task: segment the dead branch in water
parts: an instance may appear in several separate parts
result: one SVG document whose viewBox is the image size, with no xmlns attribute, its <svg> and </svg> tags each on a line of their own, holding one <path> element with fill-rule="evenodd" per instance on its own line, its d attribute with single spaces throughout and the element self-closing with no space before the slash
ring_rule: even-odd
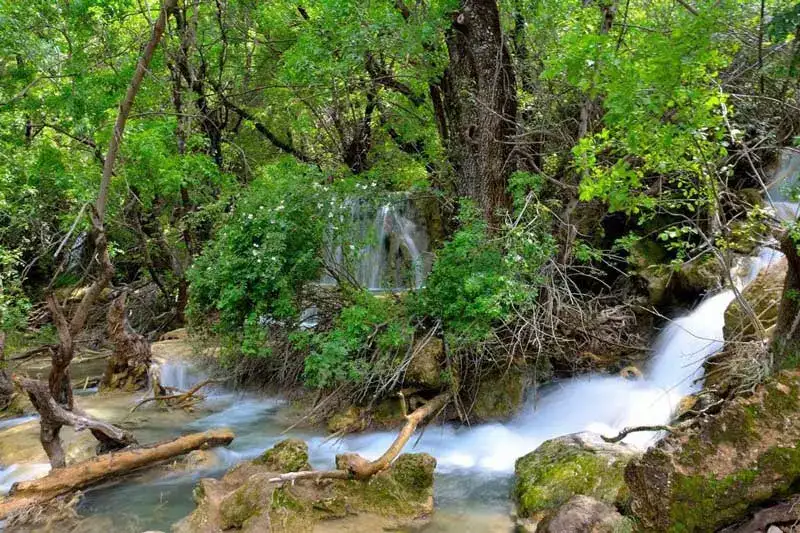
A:
<svg viewBox="0 0 800 533">
<path fill-rule="evenodd" d="M 207 385 L 214 383 L 219 383 L 223 381 L 219 379 L 206 379 L 185 392 L 167 395 L 155 395 L 152 397 L 146 398 L 138 402 L 130 411 L 132 413 L 142 405 L 154 401 L 167 401 L 178 400 L 174 402 L 176 406 L 180 406 L 191 399 L 198 399 L 197 392 Z"/>
<path fill-rule="evenodd" d="M 44 503 L 55 498 L 139 469 L 157 464 L 198 449 L 228 445 L 235 436 L 228 428 L 187 435 L 168 441 L 144 447 L 127 449 L 96 457 L 68 467 L 53 470 L 45 477 L 31 481 L 18 482 L 12 488 L 7 499 L 0 503 L 0 520 L 7 518 L 10 514 L 19 512 L 30 506 Z"/>
<path fill-rule="evenodd" d="M 652 426 L 644 426 L 626 427 L 617 435 L 613 437 L 607 437 L 601 434 L 601 438 L 606 442 L 611 443 L 616 443 L 621 441 L 631 433 L 647 431 L 662 431 L 673 432 L 676 428 L 672 426 L 664 425 L 654 425 Z"/>
<path fill-rule="evenodd" d="M 357 454 L 344 454 L 337 457 L 337 469 L 329 471 L 311 471 L 291 472 L 269 480 L 271 482 L 291 482 L 301 479 L 350 479 L 365 480 L 389 467 L 393 460 L 397 457 L 416 430 L 420 423 L 442 410 L 452 398 L 451 392 L 443 392 L 406 416 L 406 422 L 393 442 L 382 456 L 373 461 L 368 461 Z M 401 402 L 405 403 L 405 398 L 401 397 Z"/>
<path fill-rule="evenodd" d="M 104 452 L 122 448 L 138 442 L 131 433 L 114 425 L 92 418 L 73 405 L 70 411 L 57 402 L 53 396 L 47 383 L 37 380 L 17 376 L 13 376 L 13 381 L 25 391 L 41 417 L 40 424 L 40 438 L 43 446 L 54 468 L 63 468 L 65 464 L 65 455 L 60 437 L 60 428 L 66 425 L 74 427 L 78 431 L 89 429 L 99 442 L 99 451 Z"/>
</svg>

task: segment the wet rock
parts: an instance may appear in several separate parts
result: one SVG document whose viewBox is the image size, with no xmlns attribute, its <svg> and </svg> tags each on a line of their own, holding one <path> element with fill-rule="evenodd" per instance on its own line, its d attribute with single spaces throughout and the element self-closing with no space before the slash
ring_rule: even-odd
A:
<svg viewBox="0 0 800 533">
<path fill-rule="evenodd" d="M 631 509 L 645 531 L 713 531 L 741 520 L 750 510 L 788 496 L 800 480 L 800 373 L 795 371 L 778 374 L 773 380 L 759 386 L 754 395 L 729 401 L 718 414 L 701 420 L 696 427 L 671 433 L 640 458 L 629 463 L 624 475 L 631 494 Z"/>
<path fill-rule="evenodd" d="M 215 468 L 220 464 L 219 458 L 212 450 L 204 450 L 195 450 L 186 455 L 183 461 L 185 468 L 191 470 L 207 470 Z"/>
<path fill-rule="evenodd" d="M 300 440 L 288 440 L 280 443 L 256 460 L 237 465 L 220 480 L 202 479 L 193 493 L 198 507 L 191 515 L 174 526 L 173 531 L 179 533 L 215 533 L 223 531 L 262 532 L 312 532 L 324 520 L 324 531 L 378 531 L 403 527 L 426 521 L 433 509 L 433 473 L 436 461 L 428 454 L 403 454 L 389 468 L 366 481 L 344 480 L 300 480 L 285 484 L 269 483 L 270 479 L 286 471 L 307 470 L 307 446 Z"/>
<path fill-rule="evenodd" d="M 159 338 L 160 341 L 179 340 L 188 340 L 188 330 L 185 328 L 179 328 L 165 333 Z"/>
<path fill-rule="evenodd" d="M 786 258 L 782 258 L 760 272 L 757 276 L 743 291 L 742 295 L 749 304 L 761 323 L 762 327 L 766 330 L 776 323 L 778 312 L 778 306 L 783 292 L 784 282 L 788 266 Z M 756 337 L 756 329 L 749 318 L 735 298 L 725 311 L 725 323 L 723 331 L 725 340 L 740 342 L 750 340 L 762 340 Z"/>
<path fill-rule="evenodd" d="M 605 443 L 599 436 L 587 433 L 581 433 L 558 438 L 547 441 L 534 451 L 518 459 L 515 466 L 515 481 L 514 494 L 517 505 L 518 515 L 530 524 L 537 524 L 556 513 L 558 509 L 576 495 L 588 496 L 609 505 L 624 504 L 628 496 L 623 476 L 626 465 L 635 457 L 636 452 L 626 445 Z"/>
<path fill-rule="evenodd" d="M 633 522 L 622 516 L 614 506 L 587 496 L 578 495 L 573 497 L 560 507 L 556 513 L 544 526 L 545 533 L 624 533 L 633 531 Z"/>
<path fill-rule="evenodd" d="M 482 379 L 477 390 L 474 403 L 469 414 L 470 422 L 485 422 L 509 419 L 518 412 L 524 402 L 528 380 L 525 374 L 513 367 L 502 375 Z"/>
</svg>

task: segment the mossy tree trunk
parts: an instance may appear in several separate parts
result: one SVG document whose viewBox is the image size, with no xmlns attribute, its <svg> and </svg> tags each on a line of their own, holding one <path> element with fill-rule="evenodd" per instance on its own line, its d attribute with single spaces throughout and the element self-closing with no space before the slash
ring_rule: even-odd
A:
<svg viewBox="0 0 800 533">
<path fill-rule="evenodd" d="M 787 259 L 788 267 L 778 313 L 772 345 L 773 365 L 776 370 L 789 366 L 797 366 L 800 354 L 800 253 L 797 245 L 787 232 L 781 239 L 781 249 Z"/>
<path fill-rule="evenodd" d="M 473 199 L 489 222 L 497 221 L 498 210 L 509 207 L 508 178 L 516 168 L 515 145 L 517 122 L 516 75 L 501 27 L 498 7 L 495 0 L 462 0 L 446 39 L 450 60 L 442 82 L 444 101 L 444 124 L 439 124 L 450 162 L 456 172 L 455 187 L 457 195 Z"/>
<path fill-rule="evenodd" d="M 5 360 L 4 353 L 6 336 L 5 332 L 0 331 L 0 411 L 6 410 L 11 403 L 15 391 L 14 386 L 5 367 Z"/>
</svg>

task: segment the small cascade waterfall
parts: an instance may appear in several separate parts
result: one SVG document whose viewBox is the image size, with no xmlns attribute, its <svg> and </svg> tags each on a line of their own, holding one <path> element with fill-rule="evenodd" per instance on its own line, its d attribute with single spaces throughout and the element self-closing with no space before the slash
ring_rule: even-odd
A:
<svg viewBox="0 0 800 533">
<path fill-rule="evenodd" d="M 772 179 L 768 186 L 767 194 L 779 220 L 796 220 L 798 213 L 798 200 L 796 191 L 791 190 L 796 188 L 800 179 L 800 151 L 789 149 L 783 149 L 779 154 L 775 169 L 772 173 Z"/>
<path fill-rule="evenodd" d="M 345 201 L 345 208 L 340 216 L 339 224 L 331 227 L 325 252 L 325 260 L 328 271 L 333 270 L 337 277 L 350 278 L 369 290 L 392 290 L 421 287 L 430 268 L 432 259 L 429 252 L 429 238 L 425 223 L 410 198 L 404 195 L 394 195 L 376 202 L 365 198 L 352 198 Z M 334 283 L 334 277 L 329 273 L 323 277 L 322 283 Z"/>
</svg>

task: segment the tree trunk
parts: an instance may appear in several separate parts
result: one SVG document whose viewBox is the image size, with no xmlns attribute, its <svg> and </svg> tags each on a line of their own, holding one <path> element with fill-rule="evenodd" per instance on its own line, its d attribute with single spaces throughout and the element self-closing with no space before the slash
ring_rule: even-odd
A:
<svg viewBox="0 0 800 533">
<path fill-rule="evenodd" d="M 772 343 L 773 365 L 776 370 L 789 366 L 796 366 L 800 361 L 798 357 L 800 353 L 800 257 L 797 246 L 788 233 L 781 238 L 781 249 L 787 259 L 788 267 L 785 281 Z"/>
<path fill-rule="evenodd" d="M 151 351 L 149 342 L 141 335 L 132 330 L 128 323 L 125 302 L 128 294 L 123 293 L 113 301 L 108 313 L 107 322 L 108 335 L 114 346 L 114 350 L 109 360 L 100 386 L 105 389 L 122 389 L 130 391 L 141 390 L 147 386 L 148 372 L 151 362 Z"/>
<path fill-rule="evenodd" d="M 68 409 L 60 404 L 52 395 L 48 385 L 41 381 L 25 378 L 17 377 L 13 380 L 26 392 L 41 418 L 40 423 L 40 440 L 54 469 L 66 467 L 66 460 L 60 437 L 60 430 L 65 425 L 73 426 L 77 431 L 89 429 L 99 442 L 98 449 L 99 453 L 122 448 L 137 443 L 132 434 L 111 424 L 106 423 L 88 416 L 73 405 Z"/>
<path fill-rule="evenodd" d="M 13 383 L 8 372 L 5 367 L 5 358 L 4 353 L 6 333 L 1 331 L 0 331 L 0 411 L 6 410 L 12 401 L 15 391 Z"/>
<path fill-rule="evenodd" d="M 143 51 L 125 95 L 120 104 L 113 131 L 106 155 L 97 199 L 91 214 L 92 229 L 95 234 L 95 251 L 100 264 L 100 271 L 98 277 L 85 293 L 69 321 L 64 314 L 62 307 L 52 294 L 48 295 L 47 302 L 58 333 L 59 341 L 57 349 L 53 352 L 52 363 L 48 381 L 53 401 L 68 411 L 73 410 L 74 405 L 69 373 L 69 367 L 74 354 L 74 338 L 84 327 L 91 309 L 100 294 L 110 284 L 115 270 L 109 256 L 107 238 L 104 226 L 104 219 L 111 179 L 114 173 L 115 160 L 120 148 L 127 119 L 155 51 L 165 30 L 167 14 L 175 5 L 176 0 L 163 0 L 162 8 L 155 24 L 150 38 Z M 46 418 L 42 413 L 41 428 L 41 442 L 54 468 L 64 467 L 63 451 L 60 440 L 60 430 L 64 422 L 57 417 Z M 100 431 L 93 429 L 92 433 L 100 440 L 102 449 L 114 448 L 115 443 Z M 46 408 L 48 402 L 41 402 L 38 407 Z"/>
<path fill-rule="evenodd" d="M 63 469 L 55 470 L 43 478 L 31 481 L 18 482 L 12 488 L 8 498 L 0 504 L 0 520 L 29 506 L 43 503 L 59 496 L 70 493 L 133 471 L 158 464 L 197 449 L 228 445 L 235 437 L 230 430 L 222 429 L 187 435 L 168 441 L 144 447 L 125 450 L 90 459 Z"/>
<path fill-rule="evenodd" d="M 495 0 L 462 0 L 459 11 L 446 39 L 450 61 L 442 82 L 446 125 L 440 125 L 440 131 L 444 131 L 449 159 L 456 173 L 455 189 L 458 195 L 474 200 L 489 221 L 497 221 L 498 210 L 509 207 L 508 178 L 516 168 L 514 153 L 517 111 L 515 71 L 501 30 L 498 7 Z"/>
</svg>

